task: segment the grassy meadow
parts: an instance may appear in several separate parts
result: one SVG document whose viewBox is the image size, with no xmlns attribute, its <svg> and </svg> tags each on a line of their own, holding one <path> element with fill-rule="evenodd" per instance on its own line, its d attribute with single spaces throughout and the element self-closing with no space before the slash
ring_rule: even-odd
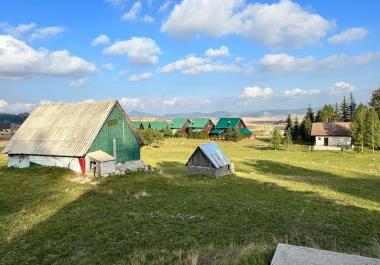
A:
<svg viewBox="0 0 380 265">
<path fill-rule="evenodd" d="M 7 169 L 5 156 L 0 156 L 0 264 L 262 264 L 269 264 L 277 243 L 287 243 L 380 258 L 380 153 L 314 152 L 308 150 L 307 145 L 295 144 L 288 150 L 275 151 L 270 148 L 268 139 L 245 140 L 239 143 L 218 143 L 227 156 L 235 164 L 236 174 L 220 178 L 189 176 L 184 165 L 191 153 L 202 140 L 170 139 L 157 146 L 142 149 L 142 158 L 156 169 L 153 174 L 141 173 L 113 176 L 101 181 L 96 185 L 75 183 L 69 180 L 73 173 L 64 169 L 54 168 Z"/>
</svg>

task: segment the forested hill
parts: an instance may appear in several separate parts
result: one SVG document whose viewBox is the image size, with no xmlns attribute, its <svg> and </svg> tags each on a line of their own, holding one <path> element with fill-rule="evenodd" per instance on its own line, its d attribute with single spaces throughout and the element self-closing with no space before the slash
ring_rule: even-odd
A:
<svg viewBox="0 0 380 265">
<path fill-rule="evenodd" d="M 0 113 L 0 123 L 11 123 L 20 124 L 28 117 L 29 113 L 12 114 L 4 113 Z"/>
</svg>

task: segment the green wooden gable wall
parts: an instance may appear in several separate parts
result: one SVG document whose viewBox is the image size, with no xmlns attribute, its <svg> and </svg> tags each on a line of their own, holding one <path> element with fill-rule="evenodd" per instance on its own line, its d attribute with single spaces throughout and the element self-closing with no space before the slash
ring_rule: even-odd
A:
<svg viewBox="0 0 380 265">
<path fill-rule="evenodd" d="M 129 126 L 119 106 L 116 104 L 99 133 L 96 137 L 90 148 L 88 152 L 92 152 L 94 151 L 101 150 L 113 156 L 113 139 L 116 138 L 116 157 L 118 163 L 122 163 L 129 160 L 140 160 L 140 145 L 135 135 Z"/>
</svg>

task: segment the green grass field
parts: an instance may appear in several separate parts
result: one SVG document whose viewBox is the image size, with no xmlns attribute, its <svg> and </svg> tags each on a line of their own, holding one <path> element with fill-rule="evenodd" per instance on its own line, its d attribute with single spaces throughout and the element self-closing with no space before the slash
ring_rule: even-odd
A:
<svg viewBox="0 0 380 265">
<path fill-rule="evenodd" d="M 0 264 L 7 264 L 269 264 L 277 243 L 281 242 L 380 258 L 380 152 L 370 153 L 310 152 L 305 145 L 293 145 L 289 151 L 272 151 L 265 140 L 250 140 L 239 143 L 218 143 L 235 166 L 236 175 L 219 178 L 189 176 L 184 164 L 200 140 L 170 139 L 156 147 L 144 148 L 141 153 L 144 160 L 155 167 L 155 174 L 143 173 L 110 177 L 96 185 L 74 183 L 67 179 L 74 174 L 61 168 L 9 169 L 5 167 L 6 157 L 0 157 Z"/>
</svg>

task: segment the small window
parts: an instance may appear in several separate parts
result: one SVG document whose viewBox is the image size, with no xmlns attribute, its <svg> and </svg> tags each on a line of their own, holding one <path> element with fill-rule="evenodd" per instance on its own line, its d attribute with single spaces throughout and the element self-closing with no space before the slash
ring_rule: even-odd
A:
<svg viewBox="0 0 380 265">
<path fill-rule="evenodd" d="M 321 137 L 318 137 L 318 140 L 321 140 Z"/>
<path fill-rule="evenodd" d="M 108 120 L 107 123 L 107 125 L 112 126 L 117 125 L 118 124 L 118 120 L 116 119 L 111 119 L 113 120 Z"/>
</svg>

